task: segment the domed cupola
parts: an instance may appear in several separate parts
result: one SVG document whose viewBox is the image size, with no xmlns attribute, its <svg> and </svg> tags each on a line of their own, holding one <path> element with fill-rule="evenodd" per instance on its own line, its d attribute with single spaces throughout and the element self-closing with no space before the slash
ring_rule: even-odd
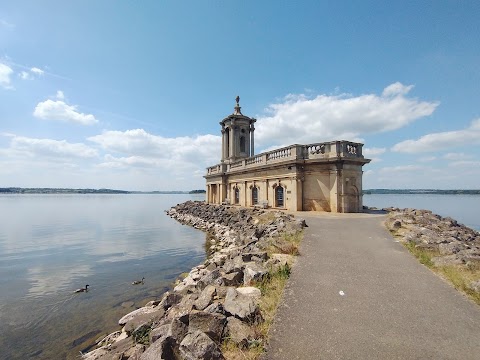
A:
<svg viewBox="0 0 480 360">
<path fill-rule="evenodd" d="M 220 123 L 222 127 L 222 157 L 221 161 L 230 163 L 238 160 L 238 159 L 250 157 L 254 155 L 254 124 L 257 120 L 242 114 L 240 104 L 239 106 L 240 97 L 237 96 L 233 114 L 230 115 L 223 119 Z"/>
</svg>

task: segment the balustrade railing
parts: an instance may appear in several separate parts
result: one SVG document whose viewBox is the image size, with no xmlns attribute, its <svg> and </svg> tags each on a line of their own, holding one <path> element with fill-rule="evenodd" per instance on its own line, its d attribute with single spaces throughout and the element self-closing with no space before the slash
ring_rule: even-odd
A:
<svg viewBox="0 0 480 360">
<path fill-rule="evenodd" d="M 304 145 L 294 145 L 259 154 L 251 157 L 236 161 L 228 165 L 224 164 L 220 164 L 207 168 L 207 175 L 225 172 L 240 168 L 252 168 L 266 165 L 270 163 L 276 163 L 289 160 L 304 160 L 323 159 L 335 157 L 354 157 L 363 158 L 362 151 L 363 144 L 344 141 L 334 141 L 332 142 L 317 143 Z"/>
</svg>

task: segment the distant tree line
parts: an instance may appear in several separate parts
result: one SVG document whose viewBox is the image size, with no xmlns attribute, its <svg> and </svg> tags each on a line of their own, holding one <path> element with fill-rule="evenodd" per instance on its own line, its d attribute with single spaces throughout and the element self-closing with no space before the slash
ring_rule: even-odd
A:
<svg viewBox="0 0 480 360">
<path fill-rule="evenodd" d="M 130 191 L 107 189 L 82 189 L 60 188 L 30 188 L 10 187 L 5 188 L 0 188 L 0 194 L 68 194 L 196 194 L 205 193 L 205 190 L 179 191 L 152 191 L 148 192 L 136 191 Z"/>
<path fill-rule="evenodd" d="M 427 194 L 450 195 L 480 195 L 480 190 L 475 190 L 457 189 L 451 190 L 429 189 L 369 189 L 363 191 L 363 194 Z"/>
</svg>

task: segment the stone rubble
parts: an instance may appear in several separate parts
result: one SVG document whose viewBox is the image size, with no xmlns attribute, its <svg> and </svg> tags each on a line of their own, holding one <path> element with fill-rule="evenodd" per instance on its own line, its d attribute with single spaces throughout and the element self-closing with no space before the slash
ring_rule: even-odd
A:
<svg viewBox="0 0 480 360">
<path fill-rule="evenodd" d="M 167 214 L 183 224 L 189 225 L 208 233 L 206 247 L 208 258 L 204 263 L 193 268 L 184 279 L 177 283 L 173 290 L 165 293 L 161 298 L 127 314 L 118 321 L 123 331 L 117 331 L 102 339 L 97 348 L 83 355 L 84 360 L 129 359 L 133 360 L 174 359 L 198 360 L 203 359 L 224 359 L 221 349 L 222 342 L 227 338 L 242 347 L 247 347 L 250 342 L 259 343 L 250 325 L 261 323 L 263 319 L 259 307 L 260 290 L 252 285 L 263 280 L 270 271 L 276 271 L 283 266 L 293 264 L 294 256 L 280 253 L 269 256 L 266 251 L 275 237 L 281 234 L 294 234 L 306 226 L 305 221 L 279 211 L 240 208 L 189 201 L 169 209 Z"/>
<path fill-rule="evenodd" d="M 387 208 L 389 215 L 385 223 L 386 227 L 396 235 L 400 235 L 403 241 L 413 243 L 418 247 L 439 252 L 438 256 L 431 258 L 435 266 L 456 265 L 460 265 L 471 266 L 476 263 L 480 262 L 480 233 L 459 223 L 455 220 L 449 217 L 445 217 L 435 214 L 428 210 L 409 209 Z"/>
</svg>

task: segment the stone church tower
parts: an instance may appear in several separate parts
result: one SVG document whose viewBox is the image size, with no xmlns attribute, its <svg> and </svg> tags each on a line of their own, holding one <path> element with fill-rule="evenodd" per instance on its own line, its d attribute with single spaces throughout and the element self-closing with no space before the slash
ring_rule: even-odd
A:
<svg viewBox="0 0 480 360">
<path fill-rule="evenodd" d="M 222 150 L 221 163 L 231 163 L 243 158 L 247 158 L 254 155 L 254 125 L 256 119 L 245 116 L 241 113 L 241 108 L 239 104 L 240 99 L 238 95 L 236 98 L 236 105 L 234 108 L 234 113 L 223 119 L 220 123 L 222 127 Z"/>
</svg>

